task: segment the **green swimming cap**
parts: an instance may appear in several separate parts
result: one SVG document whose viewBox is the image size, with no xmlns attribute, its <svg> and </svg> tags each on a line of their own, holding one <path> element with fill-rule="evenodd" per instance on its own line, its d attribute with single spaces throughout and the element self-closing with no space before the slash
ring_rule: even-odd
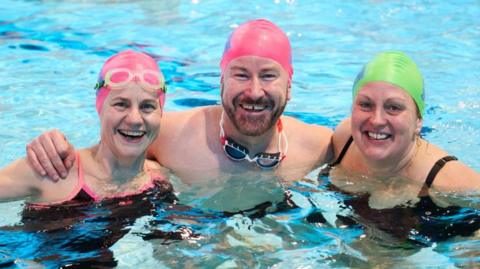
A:
<svg viewBox="0 0 480 269">
<path fill-rule="evenodd" d="M 372 60 L 366 64 L 360 73 L 358 74 L 353 86 L 353 99 L 357 95 L 359 90 L 366 84 L 370 82 L 385 82 L 390 83 L 405 90 L 412 98 L 415 102 L 422 118 L 423 118 L 425 105 L 424 100 L 423 78 L 415 62 L 404 53 L 397 51 L 387 51 L 379 54 Z"/>
</svg>

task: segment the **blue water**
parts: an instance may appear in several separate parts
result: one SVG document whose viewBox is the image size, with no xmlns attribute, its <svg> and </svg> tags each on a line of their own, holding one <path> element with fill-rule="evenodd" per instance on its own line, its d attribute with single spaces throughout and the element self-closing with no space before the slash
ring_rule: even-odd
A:
<svg viewBox="0 0 480 269">
<path fill-rule="evenodd" d="M 235 3 L 223 1 L 75 1 L 5 1 L 0 7 L 0 122 L 0 167 L 24 155 L 26 143 L 42 132 L 54 128 L 59 128 L 78 149 L 98 142 L 99 125 L 94 106 L 94 86 L 98 71 L 106 58 L 116 52 L 129 48 L 144 50 L 156 57 L 166 77 L 169 88 L 166 107 L 172 111 L 219 103 L 219 61 L 226 39 L 233 28 L 246 20 L 262 17 L 272 20 L 285 30 L 291 39 L 294 65 L 293 96 L 285 113 L 311 123 L 333 127 L 350 113 L 352 81 L 363 64 L 379 51 L 390 49 L 403 50 L 416 60 L 425 77 L 427 105 L 423 134 L 427 140 L 443 148 L 475 169 L 480 170 L 477 154 L 480 150 L 480 42 L 480 2 L 474 1 L 350 1 L 323 3 L 316 1 L 239 1 Z M 120 266 L 183 268 L 187 267 L 250 268 L 312 268 L 327 267 L 386 268 L 478 267 L 480 262 L 480 242 L 474 237 L 462 237 L 422 247 L 400 246 L 384 238 L 364 238 L 363 230 L 355 226 L 342 227 L 335 224 L 341 198 L 315 183 L 316 174 L 312 173 L 309 180 L 303 180 L 293 189 L 295 200 L 299 208 L 254 219 L 242 216 L 226 217 L 197 208 L 157 210 L 156 214 L 140 216 L 124 236 L 109 248 Z M 35 254 L 24 241 L 32 234 L 26 232 L 17 237 L 0 229 L 0 258 L 3 249 L 17 260 L 17 267 L 30 267 Z M 200 236 L 166 243 L 159 239 L 144 240 L 142 236 L 157 231 L 173 231 L 185 226 Z M 0 226 L 10 227 L 19 224 L 22 201 L 0 205 Z M 321 211 L 327 222 L 313 223 L 304 220 L 315 211 Z M 17 242 L 4 243 L 6 238 L 17 238 Z M 35 232 L 37 240 L 43 236 Z"/>
</svg>

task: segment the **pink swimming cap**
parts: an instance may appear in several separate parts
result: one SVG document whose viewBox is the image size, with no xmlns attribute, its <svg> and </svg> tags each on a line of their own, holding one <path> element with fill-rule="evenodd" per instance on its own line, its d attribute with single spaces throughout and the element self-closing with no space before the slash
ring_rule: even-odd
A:
<svg viewBox="0 0 480 269">
<path fill-rule="evenodd" d="M 257 56 L 271 59 L 280 64 L 288 74 L 290 81 L 293 74 L 293 69 L 291 63 L 291 48 L 289 40 L 285 33 L 273 23 L 264 19 L 259 19 L 245 22 L 232 32 L 226 44 L 220 65 L 222 73 L 223 74 L 229 63 L 235 59 L 244 56 Z"/>
<path fill-rule="evenodd" d="M 125 68 L 130 70 L 133 72 L 137 71 L 137 69 L 146 70 L 151 70 L 155 72 L 162 74 L 155 60 L 147 54 L 131 50 L 127 50 L 118 53 L 109 58 L 105 63 L 102 68 L 100 72 L 98 82 L 104 80 L 105 74 L 110 70 L 117 68 Z M 105 100 L 111 90 L 107 87 L 103 87 L 97 90 L 96 108 L 99 115 L 101 111 Z M 164 104 L 165 98 L 165 93 L 159 90 L 159 99 L 162 109 Z"/>
</svg>

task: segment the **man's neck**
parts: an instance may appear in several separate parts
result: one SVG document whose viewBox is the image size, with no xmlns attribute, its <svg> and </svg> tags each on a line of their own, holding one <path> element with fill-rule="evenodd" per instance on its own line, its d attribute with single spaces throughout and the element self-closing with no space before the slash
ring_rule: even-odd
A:
<svg viewBox="0 0 480 269">
<path fill-rule="evenodd" d="M 251 155 L 254 155 L 259 152 L 277 152 L 279 147 L 279 136 L 281 135 L 277 127 L 277 122 L 270 128 L 266 131 L 260 135 L 254 136 L 245 135 L 240 132 L 233 124 L 228 117 L 226 113 L 222 112 L 220 113 L 224 113 L 223 120 L 223 128 L 225 133 L 224 135 L 229 137 L 248 149 Z"/>
</svg>

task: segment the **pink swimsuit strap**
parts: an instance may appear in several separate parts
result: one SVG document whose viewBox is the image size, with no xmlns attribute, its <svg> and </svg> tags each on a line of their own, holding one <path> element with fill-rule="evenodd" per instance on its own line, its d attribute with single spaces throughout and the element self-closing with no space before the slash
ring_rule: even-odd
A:
<svg viewBox="0 0 480 269">
<path fill-rule="evenodd" d="M 72 194 L 73 194 L 72 198 L 68 199 L 70 200 L 74 199 L 77 194 L 82 190 L 87 194 L 96 202 L 100 201 L 102 197 L 100 197 L 94 193 L 94 192 L 85 182 L 83 169 L 81 167 L 80 156 L 78 152 L 76 154 L 77 165 L 78 167 L 78 182 L 77 186 L 81 187 L 79 188 L 77 187 Z"/>
<path fill-rule="evenodd" d="M 101 197 L 94 192 L 85 182 L 84 173 L 81 164 L 80 154 L 76 151 L 76 158 L 77 170 L 78 176 L 77 183 L 74 188 L 70 193 L 64 200 L 52 203 L 48 202 L 32 203 L 28 205 L 34 208 L 38 207 L 40 208 L 46 206 L 58 204 L 74 200 L 77 196 L 82 190 L 88 195 L 90 196 L 93 201 L 98 202 L 104 199 L 108 199 L 119 198 L 139 194 L 144 192 L 149 189 L 153 188 L 155 186 L 155 182 L 164 180 L 164 176 L 158 172 L 158 174 L 153 171 L 147 166 L 146 169 L 147 173 L 150 174 L 151 180 L 146 183 L 139 189 L 135 191 L 124 192 L 118 193 L 104 197 Z"/>
<path fill-rule="evenodd" d="M 73 200 L 79 194 L 82 189 L 95 201 L 99 199 L 84 182 L 84 174 L 82 169 L 81 168 L 81 164 L 79 152 L 74 153 L 76 157 L 75 161 L 77 166 L 77 172 L 78 176 L 77 183 L 74 188 L 66 198 L 62 200 L 54 202 L 47 202 L 29 203 L 29 208 L 37 208 L 39 209 L 53 205 L 56 205 Z"/>
</svg>

